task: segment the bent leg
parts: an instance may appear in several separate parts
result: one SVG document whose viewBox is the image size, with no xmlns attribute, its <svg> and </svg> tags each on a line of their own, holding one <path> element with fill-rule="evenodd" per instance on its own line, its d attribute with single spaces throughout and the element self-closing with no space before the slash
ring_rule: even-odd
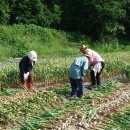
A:
<svg viewBox="0 0 130 130">
<path fill-rule="evenodd" d="M 79 79 L 78 79 L 76 83 L 77 83 L 78 89 L 77 93 L 77 97 L 82 97 L 83 93 L 83 79 L 81 78 Z"/>
<path fill-rule="evenodd" d="M 28 82 L 28 89 L 30 89 L 31 90 L 33 86 L 32 83 L 32 78 L 31 74 L 29 74 L 27 82 Z"/>
<path fill-rule="evenodd" d="M 90 71 L 91 81 L 93 86 L 96 85 L 96 78 L 93 70 Z"/>
<path fill-rule="evenodd" d="M 70 77 L 71 90 L 71 95 L 70 93 L 71 97 L 73 96 L 77 96 L 77 88 L 76 79 L 74 79 Z"/>
</svg>

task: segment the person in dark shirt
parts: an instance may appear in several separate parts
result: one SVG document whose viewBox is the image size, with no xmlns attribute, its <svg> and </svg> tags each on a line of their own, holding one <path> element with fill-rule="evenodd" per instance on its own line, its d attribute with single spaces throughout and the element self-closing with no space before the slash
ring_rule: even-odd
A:
<svg viewBox="0 0 130 130">
<path fill-rule="evenodd" d="M 30 51 L 27 56 L 24 56 L 19 63 L 20 75 L 20 79 L 23 87 L 26 88 L 26 87 L 31 90 L 32 88 L 32 79 L 31 72 L 35 63 L 37 60 L 37 53 L 34 51 Z"/>
</svg>

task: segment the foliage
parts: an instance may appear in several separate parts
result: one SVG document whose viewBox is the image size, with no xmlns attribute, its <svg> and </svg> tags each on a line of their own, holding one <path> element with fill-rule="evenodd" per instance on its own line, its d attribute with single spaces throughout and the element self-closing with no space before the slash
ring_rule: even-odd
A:
<svg viewBox="0 0 130 130">
<path fill-rule="evenodd" d="M 1 92 L 0 91 L 0 96 L 6 96 L 4 95 L 9 96 L 15 94 L 16 94 L 16 90 L 14 89 L 7 89 L 5 90 Z"/>
<path fill-rule="evenodd" d="M 110 118 L 109 121 L 109 125 L 105 126 L 105 129 L 108 130 L 115 130 L 116 129 L 121 130 L 125 129 L 123 130 L 129 130 L 130 126 L 130 112 L 129 105 L 128 107 L 124 109 L 117 113 L 112 113 Z"/>
<path fill-rule="evenodd" d="M 24 55 L 25 55 L 28 50 L 28 47 L 25 40 L 21 39 L 20 35 L 18 33 L 16 28 L 13 29 L 15 30 L 11 30 L 11 29 L 10 25 L 9 28 L 6 28 L 6 26 L 0 26 L 0 44 L 6 48 L 6 47 L 9 48 L 10 48 L 10 52 L 8 52 L 8 57 L 17 57 L 15 56 L 20 57 Z"/>
<path fill-rule="evenodd" d="M 34 24 L 39 25 L 45 27 L 49 27 L 53 24 L 58 24 L 60 21 L 60 17 L 61 13 L 60 8 L 56 3 L 53 3 L 51 6 L 52 9 L 49 9 L 47 4 L 44 1 L 40 0 L 12 0 L 8 1 L 8 3 L 10 11 L 8 14 L 10 15 L 10 21 L 7 21 L 11 24 L 16 24 L 14 23 L 19 24 L 21 23 L 26 24 Z"/>
<path fill-rule="evenodd" d="M 24 24 L 33 24 L 44 27 L 48 27 L 60 29 L 70 31 L 82 32 L 88 35 L 94 40 L 102 40 L 102 39 L 106 41 L 110 39 L 109 38 L 113 39 L 114 38 L 119 34 L 128 34 L 129 36 L 129 10 L 130 0 L 105 0 L 107 1 L 101 0 L 82 0 L 78 1 L 72 0 L 63 0 L 62 2 L 59 0 L 47 1 L 49 0 L 2 0 L 0 6 L 0 24 Z"/>
<path fill-rule="evenodd" d="M 129 39 L 130 33 L 130 28 L 129 24 L 130 20 L 130 7 L 129 9 L 130 5 L 130 0 L 128 0 L 126 5 L 124 9 L 126 10 L 126 17 L 121 20 L 121 22 L 125 28 L 125 32 L 123 36 L 124 36 L 125 39 Z M 121 36 L 121 35 L 120 34 L 120 36 Z"/>
<path fill-rule="evenodd" d="M 47 28 L 40 27 L 33 24 L 27 25 L 19 24 L 21 25 L 6 26 L 4 25 L 0 26 L 0 59 L 4 56 L 6 57 L 4 58 L 13 57 L 21 57 L 27 54 L 29 50 L 34 50 L 38 52 L 38 56 L 41 57 L 39 56 L 57 55 L 64 55 L 62 56 L 71 55 L 75 55 L 77 52 L 77 47 L 72 48 L 73 45 L 78 46 L 78 42 L 80 45 L 80 40 L 86 40 L 87 42 L 87 38 L 86 38 L 80 34 L 72 33 L 68 33 L 58 30 Z M 78 39 L 75 38 L 78 37 Z"/>
<path fill-rule="evenodd" d="M 121 73 L 125 74 L 127 79 L 130 80 L 130 66 L 129 65 L 121 71 L 123 72 Z"/>
<path fill-rule="evenodd" d="M 8 0 L 1 0 L 0 3 L 0 24 L 8 24 L 9 22 L 10 15 L 9 12 L 10 14 L 9 3 L 6 1 Z"/>
<path fill-rule="evenodd" d="M 64 28 L 68 30 L 80 31 L 78 30 L 85 32 L 95 39 L 95 40 L 99 40 L 104 38 L 104 36 L 116 36 L 116 34 L 120 31 L 124 31 L 124 28 L 120 22 L 118 21 L 126 16 L 126 11 L 124 8 L 126 4 L 126 0 L 118 0 L 120 1 L 114 0 L 106 0 L 108 1 L 100 0 L 83 0 L 79 1 L 69 0 L 67 1 L 65 0 L 64 3 L 63 9 L 64 11 L 62 20 L 63 28 Z"/>
</svg>

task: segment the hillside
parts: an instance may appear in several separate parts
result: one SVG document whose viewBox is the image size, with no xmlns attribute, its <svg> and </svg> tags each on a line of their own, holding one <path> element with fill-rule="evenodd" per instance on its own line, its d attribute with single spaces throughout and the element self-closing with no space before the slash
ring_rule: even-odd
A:
<svg viewBox="0 0 130 130">
<path fill-rule="evenodd" d="M 92 40 L 87 36 L 86 35 L 74 32 L 64 32 L 60 30 L 53 29 L 40 27 L 41 26 L 31 25 L 24 25 L 19 25 L 7 26 L 1 25 L 0 28 L 0 59 L 3 59 L 13 57 L 13 58 L 18 57 L 22 57 L 27 54 L 29 50 L 34 50 L 38 53 L 38 57 L 57 56 L 70 56 L 79 55 L 79 47 L 81 44 L 85 44 L 89 45 L 89 47 L 93 48 L 98 51 L 107 52 L 117 51 L 124 50 L 124 49 L 129 51 L 130 47 L 126 47 L 123 45 L 129 45 L 129 43 L 124 41 L 119 44 L 119 41 L 117 40 L 109 42 L 102 42 L 102 44 L 99 42 L 92 42 Z"/>
<path fill-rule="evenodd" d="M 83 35 L 78 34 L 74 33 L 68 33 L 58 30 L 56 30 L 48 28 L 44 28 L 39 26 L 33 25 L 15 25 L 11 26 L 0 26 L 0 59 L 4 58 L 15 57 L 20 57 L 26 54 L 28 51 L 33 50 L 37 51 L 38 55 L 38 56 L 59 55 L 73 55 L 77 53 L 78 51 L 79 50 L 75 48 L 75 44 L 76 46 L 82 43 L 81 42 L 81 41 L 85 41 L 85 43 L 88 43 L 88 39 L 84 38 Z"/>
</svg>

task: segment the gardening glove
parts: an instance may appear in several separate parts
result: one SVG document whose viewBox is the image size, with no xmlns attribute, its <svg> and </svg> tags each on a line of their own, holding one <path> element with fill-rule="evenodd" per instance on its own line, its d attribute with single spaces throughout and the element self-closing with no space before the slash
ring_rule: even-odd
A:
<svg viewBox="0 0 130 130">
<path fill-rule="evenodd" d="M 27 80 L 29 75 L 29 72 L 28 72 L 24 74 L 24 80 Z"/>
</svg>

